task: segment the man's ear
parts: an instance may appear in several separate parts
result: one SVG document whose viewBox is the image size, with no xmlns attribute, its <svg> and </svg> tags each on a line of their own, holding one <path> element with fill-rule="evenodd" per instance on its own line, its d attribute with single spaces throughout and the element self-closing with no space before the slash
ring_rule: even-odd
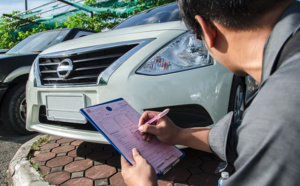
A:
<svg viewBox="0 0 300 186">
<path fill-rule="evenodd" d="M 210 48 L 214 47 L 214 41 L 217 35 L 217 31 L 216 31 L 215 27 L 208 22 L 204 20 L 201 16 L 197 15 L 195 17 L 196 22 L 199 23 L 202 29 L 203 33 L 203 38 L 206 42 L 206 43 Z"/>
</svg>

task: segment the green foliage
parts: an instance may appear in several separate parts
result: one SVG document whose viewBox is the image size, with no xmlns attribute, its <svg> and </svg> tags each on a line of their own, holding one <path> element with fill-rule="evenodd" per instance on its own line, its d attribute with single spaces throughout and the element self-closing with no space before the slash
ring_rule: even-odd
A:
<svg viewBox="0 0 300 186">
<path fill-rule="evenodd" d="M 174 0 L 124 0 L 123 2 L 119 2 L 116 0 L 111 0 L 111 2 L 117 2 L 111 8 L 116 8 L 123 7 L 127 8 L 134 7 L 131 11 L 123 14 L 119 14 L 114 11 L 108 11 L 101 13 L 94 13 L 92 18 L 91 13 L 79 13 L 73 16 L 68 17 L 68 19 L 61 22 L 56 22 L 54 26 L 45 25 L 41 24 L 39 25 L 35 25 L 27 26 L 23 26 L 27 23 L 25 21 L 14 19 L 16 18 L 7 18 L 3 16 L 1 17 L 2 23 L 0 19 L 0 49 L 6 49 L 4 48 L 10 49 L 18 43 L 30 35 L 47 30 L 53 29 L 66 28 L 81 28 L 94 30 L 99 31 L 112 29 L 114 27 L 127 17 L 150 8 L 169 3 L 176 1 Z M 84 4 L 95 7 L 103 7 L 107 4 L 103 3 L 100 3 L 96 0 L 85 0 Z M 34 16 L 28 20 L 33 21 L 40 17 Z M 11 16 L 18 14 L 19 12 L 14 11 Z"/>
<path fill-rule="evenodd" d="M 38 165 L 32 162 L 31 163 L 32 167 L 39 173 L 42 178 L 46 178 L 44 177 L 50 173 L 48 172 L 44 174 L 42 174 Z"/>
<path fill-rule="evenodd" d="M 31 148 L 31 150 L 38 151 L 40 150 L 40 147 L 42 143 L 45 144 L 49 143 L 51 136 L 47 134 L 47 135 L 44 136 L 40 138 L 35 142 L 33 144 Z"/>
<path fill-rule="evenodd" d="M 122 20 L 127 17 L 129 16 L 125 15 L 118 15 L 114 12 L 110 12 L 109 11 L 99 14 L 94 14 L 94 16 L 92 17 L 83 13 L 79 13 L 74 16 L 70 17 L 68 17 L 68 19 L 62 23 L 56 23 L 56 28 L 81 28 L 94 30 L 98 31 L 102 31 L 104 29 L 111 29 L 118 24 Z"/>
<path fill-rule="evenodd" d="M 44 174 L 42 174 L 40 170 L 38 165 L 31 161 L 31 157 L 32 158 L 35 151 L 40 151 L 40 148 L 41 144 L 45 144 L 49 143 L 49 142 L 51 138 L 52 137 L 48 134 L 40 138 L 35 142 L 33 144 L 31 148 L 31 150 L 29 154 L 28 155 L 28 159 L 29 159 L 32 166 L 40 175 L 43 179 L 47 174 L 48 176 L 49 172 Z"/>
<path fill-rule="evenodd" d="M 13 18 L 7 17 L 3 15 L 1 16 L 2 22 L 0 22 L 0 48 L 3 49 L 7 48 L 8 49 L 12 48 L 14 46 L 19 42 L 28 36 L 32 34 L 40 32 L 45 30 L 45 26 L 40 24 L 37 28 L 33 28 L 29 30 L 21 31 L 15 31 L 20 29 L 26 22 L 22 20 L 20 20 Z M 31 17 L 30 17 L 29 21 L 33 21 L 36 19 L 41 18 L 37 16 L 33 16 Z M 13 13 L 7 15 L 13 16 L 20 13 L 19 11 L 13 11 Z"/>
<path fill-rule="evenodd" d="M 17 37 L 17 42 L 20 42 L 21 41 L 27 37 L 33 34 L 48 30 L 48 29 L 45 25 L 41 24 L 38 27 L 34 28 L 30 29 L 32 30 L 23 31 L 19 31 Z"/>
<path fill-rule="evenodd" d="M 97 3 L 97 1 L 95 0 L 87 0 L 83 3 L 86 5 L 93 5 Z"/>
</svg>

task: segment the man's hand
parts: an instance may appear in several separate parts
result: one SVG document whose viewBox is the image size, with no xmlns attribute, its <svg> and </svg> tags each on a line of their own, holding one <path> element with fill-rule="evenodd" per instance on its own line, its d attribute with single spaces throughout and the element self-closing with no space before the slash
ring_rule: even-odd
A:
<svg viewBox="0 0 300 186">
<path fill-rule="evenodd" d="M 144 140 L 149 141 L 151 140 L 151 136 L 154 135 L 161 141 L 168 144 L 175 145 L 177 144 L 177 141 L 179 137 L 179 133 L 180 133 L 182 129 L 178 127 L 166 116 L 165 116 L 160 119 L 153 125 L 148 125 L 150 124 L 142 125 L 159 114 L 159 112 L 147 111 L 145 112 L 144 112 L 139 121 L 139 129 L 143 136 Z"/>
<path fill-rule="evenodd" d="M 185 128 L 185 129 L 177 127 L 167 116 L 162 117 L 161 119 L 157 120 L 157 122 L 152 125 L 146 124 L 147 125 L 142 125 L 159 114 L 159 112 L 147 111 L 144 112 L 139 121 L 139 129 L 143 136 L 144 140 L 150 141 L 152 136 L 154 135 L 161 141 L 168 144 L 173 145 L 182 145 L 208 152 L 212 152 L 209 146 L 208 138 L 210 129 L 209 127 L 203 127 Z"/>
<path fill-rule="evenodd" d="M 134 149 L 132 149 L 133 158 L 134 158 L 136 164 L 132 166 L 122 155 L 121 158 L 121 172 L 124 180 L 127 185 L 131 186 L 135 186 L 139 185 L 144 186 L 150 186 L 157 185 L 157 177 L 155 173 L 154 169 L 140 154 L 135 147 Z"/>
</svg>

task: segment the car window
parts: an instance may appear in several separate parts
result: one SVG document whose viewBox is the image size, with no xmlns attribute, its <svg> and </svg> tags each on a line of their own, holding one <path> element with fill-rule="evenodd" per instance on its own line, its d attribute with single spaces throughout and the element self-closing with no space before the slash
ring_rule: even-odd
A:
<svg viewBox="0 0 300 186">
<path fill-rule="evenodd" d="M 19 43 L 6 53 L 9 53 L 7 54 L 18 53 L 38 53 L 53 45 L 58 43 L 62 41 L 65 37 L 69 31 L 70 30 L 54 30 L 56 31 L 52 31 L 44 32 L 32 35 L 28 37 Z"/>
<path fill-rule="evenodd" d="M 177 21 L 179 20 L 179 14 L 178 5 L 177 3 L 173 3 L 173 4 L 149 10 L 138 15 L 133 16 L 129 18 L 115 27 L 114 29 L 116 29 L 134 26 L 149 24 L 160 23 L 166 22 Z"/>
</svg>

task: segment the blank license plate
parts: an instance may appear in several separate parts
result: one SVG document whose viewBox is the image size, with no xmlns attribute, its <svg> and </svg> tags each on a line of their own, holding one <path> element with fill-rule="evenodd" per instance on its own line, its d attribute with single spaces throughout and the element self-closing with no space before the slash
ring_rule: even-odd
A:
<svg viewBox="0 0 300 186">
<path fill-rule="evenodd" d="M 50 95 L 46 95 L 46 109 L 47 119 L 53 121 L 57 121 L 74 123 L 83 124 L 87 123 L 87 121 L 85 117 L 79 112 L 80 109 L 85 107 L 85 96 L 82 94 L 54 94 L 56 95 L 48 94 Z"/>
</svg>

